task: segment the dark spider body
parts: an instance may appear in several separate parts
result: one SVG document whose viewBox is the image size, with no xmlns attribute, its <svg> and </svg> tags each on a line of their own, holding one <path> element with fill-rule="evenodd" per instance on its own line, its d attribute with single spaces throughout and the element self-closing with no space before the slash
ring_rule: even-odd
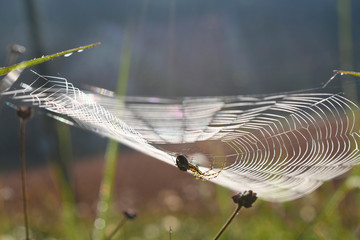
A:
<svg viewBox="0 0 360 240">
<path fill-rule="evenodd" d="M 190 169 L 189 163 L 187 159 L 184 155 L 178 155 L 176 158 L 176 164 L 178 168 L 182 171 L 186 171 Z"/>
<path fill-rule="evenodd" d="M 178 168 L 182 171 L 185 171 L 190 170 L 195 174 L 197 174 L 201 179 L 201 175 L 204 175 L 204 173 L 199 170 L 198 167 L 190 163 L 184 155 L 178 155 L 176 159 L 176 164 Z"/>
<path fill-rule="evenodd" d="M 212 168 L 205 172 L 200 171 L 198 167 L 195 165 L 191 164 L 185 156 L 180 154 L 176 158 L 176 164 L 179 170 L 183 171 L 187 171 L 189 170 L 193 173 L 196 178 L 204 180 L 204 181 L 207 180 L 217 177 L 220 173 L 222 169 L 219 171 L 215 173 L 209 173 L 210 170 L 212 170 Z"/>
</svg>

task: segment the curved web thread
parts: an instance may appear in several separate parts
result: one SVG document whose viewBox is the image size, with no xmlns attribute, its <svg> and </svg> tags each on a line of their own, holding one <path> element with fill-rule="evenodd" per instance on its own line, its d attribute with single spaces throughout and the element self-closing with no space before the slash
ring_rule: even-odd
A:
<svg viewBox="0 0 360 240">
<path fill-rule="evenodd" d="M 256 97 L 238 96 L 171 99 L 136 97 L 117 98 L 100 94 L 84 93 L 62 78 L 39 76 L 31 85 L 22 84 L 23 89 L 6 92 L 15 99 L 30 103 L 59 115 L 67 116 L 81 127 L 114 139 L 144 153 L 175 166 L 175 158 L 177 154 L 186 154 L 194 164 L 199 166 L 199 170 L 206 174 L 205 178 L 236 191 L 251 189 L 264 199 L 275 201 L 283 201 L 298 198 L 313 191 L 325 181 L 340 175 L 359 163 L 359 128 L 355 123 L 359 121 L 359 106 L 339 94 L 317 92 L 291 93 Z"/>
</svg>

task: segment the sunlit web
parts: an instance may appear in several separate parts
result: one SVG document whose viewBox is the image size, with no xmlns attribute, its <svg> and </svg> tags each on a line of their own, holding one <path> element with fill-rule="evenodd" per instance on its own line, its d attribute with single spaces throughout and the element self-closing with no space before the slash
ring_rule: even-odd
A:
<svg viewBox="0 0 360 240">
<path fill-rule="evenodd" d="M 175 166 L 176 155 L 186 155 L 190 162 L 202 172 L 208 174 L 204 178 L 229 188 L 235 191 L 252 190 L 265 200 L 282 201 L 298 198 L 318 188 L 323 182 L 346 172 L 359 162 L 359 106 L 339 93 L 330 93 L 321 89 L 309 91 L 260 96 L 195 97 L 172 99 L 141 97 L 133 97 L 119 98 L 102 89 L 96 89 L 90 93 L 81 91 L 65 79 L 38 75 L 32 83 L 22 84 L 15 90 L 9 90 L 5 94 L 10 95 L 14 101 L 27 102 L 51 112 L 54 118 L 116 140 L 141 152 Z"/>
</svg>

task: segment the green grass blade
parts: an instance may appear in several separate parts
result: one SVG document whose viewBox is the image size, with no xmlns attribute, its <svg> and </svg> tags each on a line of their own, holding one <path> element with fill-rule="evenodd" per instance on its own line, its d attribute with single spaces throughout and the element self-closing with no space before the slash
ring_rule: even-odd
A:
<svg viewBox="0 0 360 240">
<path fill-rule="evenodd" d="M 80 235 L 85 232 L 84 227 L 79 218 L 78 215 L 75 199 L 69 180 L 65 176 L 65 172 L 66 170 L 59 166 L 59 161 L 55 166 L 57 178 L 59 181 L 61 198 L 62 200 L 62 208 L 61 212 L 62 216 L 62 223 L 63 237 L 66 239 L 81 240 L 84 238 Z M 71 139 L 71 134 L 69 126 L 62 123 L 56 122 L 57 130 L 60 158 L 63 163 L 67 167 L 69 161 L 73 159 Z"/>
<path fill-rule="evenodd" d="M 97 210 L 97 216 L 94 223 L 93 236 L 93 240 L 100 240 L 106 238 L 106 228 L 108 224 L 109 215 L 110 215 L 113 192 L 115 181 L 115 177 L 117 165 L 118 148 L 119 144 L 113 140 L 109 140 L 106 153 L 105 165 L 103 181 L 100 188 L 99 199 Z M 125 95 L 130 71 L 131 57 L 132 48 L 131 39 L 131 32 L 127 31 L 126 37 L 122 46 L 122 51 L 120 59 L 120 71 L 118 81 L 117 94 L 121 95 Z"/>
<path fill-rule="evenodd" d="M 71 54 L 74 52 L 78 52 L 98 45 L 101 43 L 99 42 L 97 43 L 96 43 L 80 47 L 60 52 L 59 52 L 55 54 L 45 56 L 27 61 L 22 62 L 11 66 L 0 68 L 0 75 L 4 75 L 14 70 L 26 68 L 37 65 L 42 63 L 64 55 Z"/>
<path fill-rule="evenodd" d="M 358 72 L 349 71 L 337 70 L 332 70 L 336 73 L 343 74 L 356 76 L 360 77 L 360 73 Z"/>
</svg>

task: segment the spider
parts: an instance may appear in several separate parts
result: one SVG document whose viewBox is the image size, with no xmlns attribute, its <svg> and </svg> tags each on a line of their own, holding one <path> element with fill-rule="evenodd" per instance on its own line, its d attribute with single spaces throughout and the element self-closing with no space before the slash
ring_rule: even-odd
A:
<svg viewBox="0 0 360 240">
<path fill-rule="evenodd" d="M 223 169 L 225 165 L 225 162 L 222 167 L 218 172 L 214 173 L 208 173 L 213 169 L 212 167 L 208 170 L 204 172 L 200 171 L 198 167 L 190 163 L 189 162 L 187 158 L 183 155 L 179 154 L 181 155 L 177 155 L 176 160 L 176 164 L 180 171 L 186 171 L 190 170 L 193 173 L 195 177 L 205 181 L 211 179 L 216 178 L 220 173 Z"/>
</svg>

